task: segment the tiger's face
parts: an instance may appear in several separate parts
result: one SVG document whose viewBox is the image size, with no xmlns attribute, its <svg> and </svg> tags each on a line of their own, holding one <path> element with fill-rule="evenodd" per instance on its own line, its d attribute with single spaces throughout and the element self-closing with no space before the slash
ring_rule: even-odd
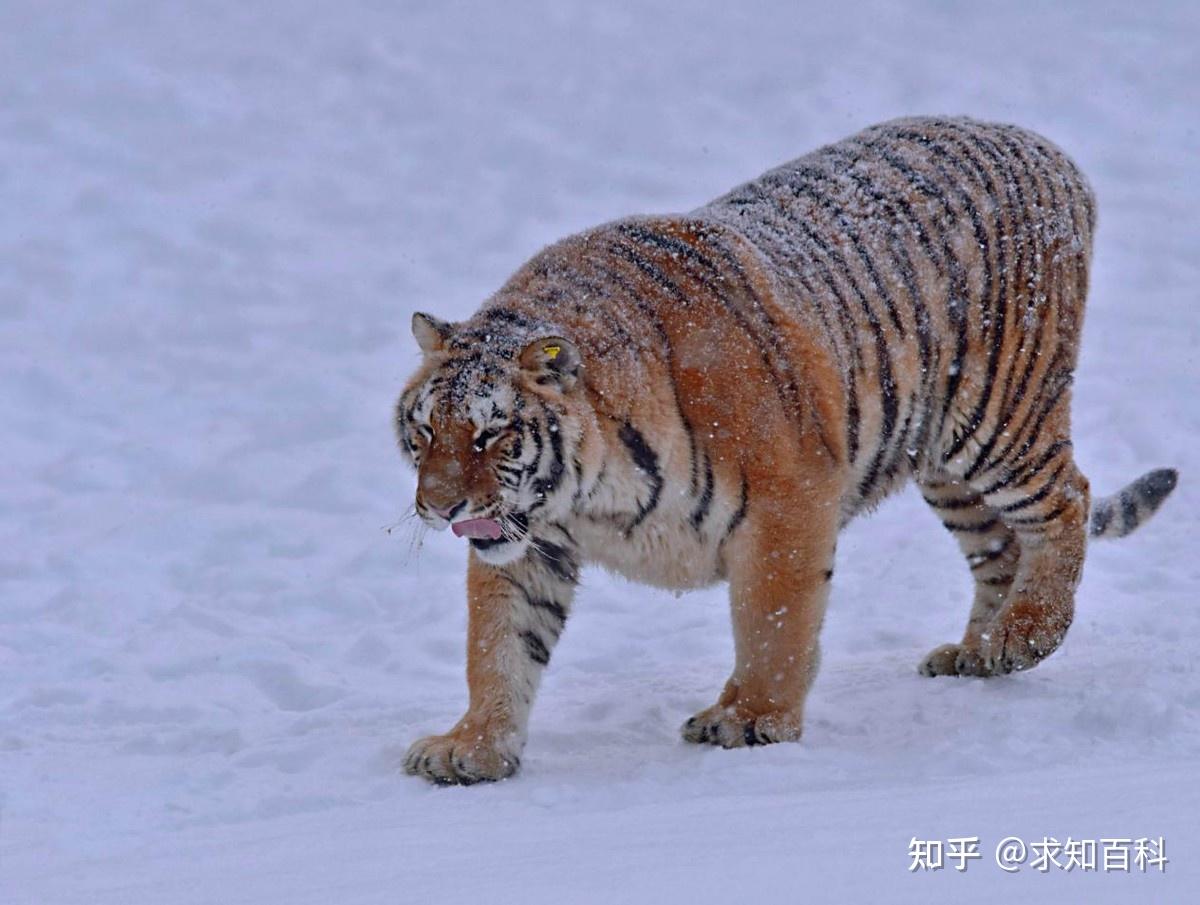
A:
<svg viewBox="0 0 1200 905">
<path fill-rule="evenodd" d="M 426 524 L 438 531 L 450 527 L 456 536 L 465 537 L 483 561 L 500 566 L 524 556 L 537 521 L 565 516 L 581 480 L 578 451 L 584 435 L 578 352 L 567 339 L 550 336 L 524 342 L 494 331 L 464 330 L 419 313 L 413 318 L 413 331 L 424 354 L 424 362 L 401 395 L 395 414 L 400 450 L 418 470 L 415 511 Z"/>
</svg>

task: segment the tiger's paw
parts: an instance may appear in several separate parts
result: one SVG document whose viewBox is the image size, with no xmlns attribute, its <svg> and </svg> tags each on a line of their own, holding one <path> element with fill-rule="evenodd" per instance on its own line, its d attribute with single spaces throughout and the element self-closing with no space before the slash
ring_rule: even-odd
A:
<svg viewBox="0 0 1200 905">
<path fill-rule="evenodd" d="M 457 727 L 449 733 L 422 738 L 411 745 L 405 757 L 404 768 L 406 773 L 424 778 L 438 785 L 464 785 L 503 780 L 515 774 L 521 765 L 517 746 L 475 729 L 462 730 Z"/>
<path fill-rule="evenodd" d="M 802 721 L 799 713 L 781 711 L 755 715 L 747 712 L 735 705 L 715 705 L 698 713 L 686 721 L 681 730 L 683 739 L 690 743 L 718 745 L 725 748 L 732 748 L 798 740 L 801 735 Z"/>
<path fill-rule="evenodd" d="M 984 677 L 994 675 L 994 664 L 988 662 L 978 649 L 960 644 L 944 644 L 930 652 L 919 664 L 918 670 L 921 675 L 929 677 L 948 675 L 953 676 L 969 676 Z"/>
<path fill-rule="evenodd" d="M 985 637 L 982 655 L 993 674 L 1005 674 L 1031 669 L 1051 654 L 1061 645 L 1065 632 L 1046 627 L 1027 628 L 1003 626 L 993 627 L 991 637 Z"/>
</svg>

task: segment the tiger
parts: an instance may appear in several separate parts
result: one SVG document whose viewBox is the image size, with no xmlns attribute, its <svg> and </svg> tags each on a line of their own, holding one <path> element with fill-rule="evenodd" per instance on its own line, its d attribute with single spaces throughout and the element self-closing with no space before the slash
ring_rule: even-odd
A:
<svg viewBox="0 0 1200 905">
<path fill-rule="evenodd" d="M 732 670 L 714 704 L 686 720 L 683 740 L 728 748 L 798 740 L 814 675 L 840 528 L 911 480 L 961 547 L 975 586 L 962 640 L 937 647 L 918 663 L 923 676 L 995 676 L 1030 669 L 1059 648 L 1071 623 L 1088 539 L 1128 535 L 1154 513 L 1177 484 L 1175 469 L 1153 470 L 1111 497 L 1095 499 L 1073 456 L 1069 408 L 1097 217 L 1093 193 L 1077 166 L 1050 141 L 1022 128 L 964 118 L 912 117 L 879 124 L 778 167 L 689 213 L 623 218 L 563 239 L 534 255 L 470 318 L 457 324 L 418 312 L 411 323 L 422 361 L 400 395 L 394 415 L 400 450 L 418 473 L 414 509 L 426 526 L 467 539 L 467 710 L 449 732 L 417 740 L 404 757 L 404 770 L 443 785 L 507 779 L 520 768 L 534 694 L 569 615 L 584 565 L 598 565 L 636 581 L 678 591 L 727 582 L 736 652 Z"/>
</svg>

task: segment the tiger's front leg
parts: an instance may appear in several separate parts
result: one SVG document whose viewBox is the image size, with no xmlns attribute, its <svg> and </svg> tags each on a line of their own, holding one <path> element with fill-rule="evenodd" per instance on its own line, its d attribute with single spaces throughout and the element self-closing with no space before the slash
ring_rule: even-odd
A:
<svg viewBox="0 0 1200 905">
<path fill-rule="evenodd" d="M 746 520 L 728 540 L 725 551 L 730 573 L 730 595 L 735 641 L 735 667 L 716 704 L 698 713 L 684 724 L 682 732 L 685 741 L 715 744 L 728 748 L 799 739 L 801 732 L 805 698 L 819 664 L 818 636 L 822 624 L 831 580 L 837 531 L 835 500 L 810 487 L 791 493 L 777 483 L 770 498 L 751 498 Z"/>
<path fill-rule="evenodd" d="M 468 569 L 468 596 L 469 614 L 467 664 L 469 705 L 466 713 L 448 733 L 420 739 L 411 746 L 405 758 L 405 771 L 440 784 L 467 784 L 505 779 L 517 772 L 526 738 L 528 719 L 541 674 L 563 629 L 578 577 L 576 552 L 568 545 L 539 539 L 523 559 L 503 567 L 487 565 L 471 550 Z"/>
</svg>

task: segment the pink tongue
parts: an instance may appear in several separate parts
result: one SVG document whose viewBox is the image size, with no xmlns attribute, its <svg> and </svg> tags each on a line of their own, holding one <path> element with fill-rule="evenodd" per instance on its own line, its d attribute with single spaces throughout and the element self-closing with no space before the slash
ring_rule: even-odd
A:
<svg viewBox="0 0 1200 905">
<path fill-rule="evenodd" d="M 478 518 L 455 523 L 451 526 L 454 534 L 459 537 L 496 540 L 502 538 L 502 531 L 498 522 L 492 519 Z"/>
</svg>

